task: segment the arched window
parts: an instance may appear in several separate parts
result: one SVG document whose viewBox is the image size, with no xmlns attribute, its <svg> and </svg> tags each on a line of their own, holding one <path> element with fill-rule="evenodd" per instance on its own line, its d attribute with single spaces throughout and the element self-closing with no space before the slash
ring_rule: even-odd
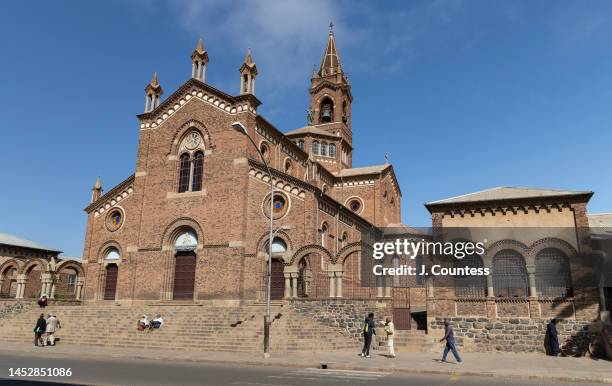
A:
<svg viewBox="0 0 612 386">
<path fill-rule="evenodd" d="M 190 155 L 186 153 L 181 155 L 180 159 L 179 182 L 179 187 L 178 192 L 184 192 L 189 190 L 190 174 Z"/>
<path fill-rule="evenodd" d="M 120 255 L 118 250 L 114 247 L 111 247 L 106 250 L 104 257 L 105 260 L 116 260 L 120 259 Z"/>
<path fill-rule="evenodd" d="M 191 230 L 184 230 L 176 239 L 174 246 L 175 246 L 175 251 L 192 251 L 196 249 L 198 243 L 196 234 Z"/>
<path fill-rule="evenodd" d="M 287 159 L 284 166 L 285 173 L 290 174 L 291 174 L 292 170 L 292 164 L 291 160 Z"/>
<path fill-rule="evenodd" d="M 312 144 L 312 151 L 313 155 L 318 155 L 319 153 L 319 143 L 318 141 L 314 141 Z"/>
<path fill-rule="evenodd" d="M 466 275 L 454 275 L 454 284 L 456 296 L 468 298 L 481 298 L 486 297 L 486 276 L 469 275 L 469 271 Z M 480 256 L 476 254 L 470 254 L 461 259 L 454 259 L 454 268 L 484 268 L 483 262 Z"/>
<path fill-rule="evenodd" d="M 327 151 L 328 147 L 326 142 L 322 142 L 321 145 L 321 156 L 327 156 Z"/>
<path fill-rule="evenodd" d="M 340 240 L 340 248 L 342 248 L 346 246 L 348 241 L 348 236 L 347 232 L 343 232 L 341 237 Z"/>
<path fill-rule="evenodd" d="M 260 151 L 263 157 L 266 161 L 269 161 L 270 157 L 270 150 L 268 145 L 264 142 L 262 142 L 260 146 Z"/>
<path fill-rule="evenodd" d="M 562 298 L 572 296 L 572 291 L 569 262 L 568 257 L 562 252 L 555 248 L 547 248 L 540 251 L 536 256 L 536 282 L 537 294 L 539 297 Z"/>
<path fill-rule="evenodd" d="M 323 223 L 321 226 L 321 246 L 324 247 L 325 247 L 325 242 L 327 237 L 328 229 L 327 223 Z"/>
<path fill-rule="evenodd" d="M 303 150 L 304 150 L 304 140 L 299 140 L 297 143 L 298 147 Z"/>
<path fill-rule="evenodd" d="M 329 156 L 335 158 L 336 156 L 336 145 L 334 144 L 329 144 Z"/>
<path fill-rule="evenodd" d="M 190 191 L 201 191 L 203 183 L 204 142 L 199 132 L 192 130 L 183 138 L 179 147 L 179 151 L 181 155 L 179 159 L 179 170 L 178 193 Z"/>
<path fill-rule="evenodd" d="M 203 157 L 204 157 L 202 152 L 197 152 L 194 159 L 193 164 L 193 172 L 192 191 L 202 191 L 203 169 Z"/>
<path fill-rule="evenodd" d="M 325 97 L 321 103 L 320 108 L 320 113 L 319 122 L 322 123 L 326 123 L 333 122 L 334 120 L 334 111 L 333 102 L 330 97 Z"/>
<path fill-rule="evenodd" d="M 272 244 L 272 248 L 271 250 L 272 254 L 279 253 L 285 253 L 287 250 L 287 245 L 284 240 L 276 236 L 273 240 Z"/>
<path fill-rule="evenodd" d="M 514 250 L 506 249 L 497 253 L 493 259 L 493 273 L 494 295 L 500 297 L 524 297 L 529 295 L 528 282 L 528 278 L 525 265 L 525 261 L 522 255 Z"/>
</svg>

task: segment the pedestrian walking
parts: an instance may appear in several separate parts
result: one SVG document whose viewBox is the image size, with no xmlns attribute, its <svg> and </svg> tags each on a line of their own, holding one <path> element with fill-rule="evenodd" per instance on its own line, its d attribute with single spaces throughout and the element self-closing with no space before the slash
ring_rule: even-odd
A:
<svg viewBox="0 0 612 386">
<path fill-rule="evenodd" d="M 443 353 L 442 362 L 447 362 L 446 357 L 447 359 L 448 352 L 451 351 L 457 362 L 457 364 L 462 364 L 462 361 L 456 349 L 454 333 L 451 324 L 446 318 L 444 321 L 445 333 L 444 338 L 440 339 L 440 343 L 446 340 L 445 348 Z"/>
<path fill-rule="evenodd" d="M 385 323 L 385 328 L 384 330 L 386 334 L 387 338 L 387 343 L 389 352 L 388 353 L 389 357 L 394 358 L 396 357 L 394 350 L 394 325 L 390 317 L 387 317 Z"/>
<path fill-rule="evenodd" d="M 44 348 L 44 346 L 42 338 L 46 330 L 46 321 L 44 316 L 45 315 L 41 313 L 37 321 L 33 331 L 34 331 L 34 347 L 38 346 L 39 342 Z"/>
<path fill-rule="evenodd" d="M 374 313 L 369 313 L 367 317 L 364 322 L 363 328 L 362 328 L 364 340 L 364 345 L 362 350 L 361 357 L 370 358 L 370 348 L 372 340 L 373 335 L 376 335 L 374 317 Z"/>
<path fill-rule="evenodd" d="M 50 314 L 46 321 L 46 335 L 44 340 L 44 344 L 55 346 L 55 335 L 54 335 L 61 326 L 59 319 L 54 315 Z"/>
<path fill-rule="evenodd" d="M 553 318 L 548 324 L 546 328 L 546 335 L 545 340 L 547 341 L 550 348 L 550 356 L 558 356 L 560 352 L 558 338 L 557 326 L 558 320 Z"/>
</svg>

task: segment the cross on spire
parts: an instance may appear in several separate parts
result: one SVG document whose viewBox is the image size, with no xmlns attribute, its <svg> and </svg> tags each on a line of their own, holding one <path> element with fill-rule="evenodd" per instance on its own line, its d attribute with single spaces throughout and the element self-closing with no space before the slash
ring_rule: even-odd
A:
<svg viewBox="0 0 612 386">
<path fill-rule="evenodd" d="M 332 35 L 333 35 L 333 29 L 334 25 L 332 21 L 333 20 L 330 20 L 329 25 L 329 34 Z"/>
</svg>

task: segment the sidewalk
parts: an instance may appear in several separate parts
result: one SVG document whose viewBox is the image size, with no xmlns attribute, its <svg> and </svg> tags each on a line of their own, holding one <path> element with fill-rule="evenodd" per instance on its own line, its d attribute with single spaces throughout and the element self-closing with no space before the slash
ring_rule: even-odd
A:
<svg viewBox="0 0 612 386">
<path fill-rule="evenodd" d="M 101 358 L 120 358 L 158 360 L 184 362 L 210 362 L 243 365 L 260 365 L 298 367 L 302 368 L 317 367 L 326 362 L 331 369 L 398 372 L 483 376 L 510 378 L 522 378 L 556 380 L 574 382 L 592 382 L 612 384 L 612 362 L 605 360 L 593 360 L 587 357 L 582 358 L 550 357 L 538 354 L 490 353 L 461 353 L 465 364 L 441 363 L 436 361 L 441 356 L 435 353 L 398 353 L 398 358 L 390 359 L 375 352 L 371 359 L 365 359 L 358 356 L 358 352 L 306 352 L 272 353 L 271 358 L 265 359 L 262 354 L 219 352 L 202 352 L 121 348 L 59 345 L 54 347 L 36 348 L 28 344 L 14 343 L 2 343 L 3 352 L 20 355 L 48 357 L 53 356 Z M 451 353 L 448 360 L 454 360 Z"/>
</svg>

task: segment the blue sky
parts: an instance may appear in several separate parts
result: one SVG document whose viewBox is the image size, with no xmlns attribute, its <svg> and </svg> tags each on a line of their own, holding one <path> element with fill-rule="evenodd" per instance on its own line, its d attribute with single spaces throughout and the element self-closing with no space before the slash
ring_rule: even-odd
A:
<svg viewBox="0 0 612 386">
<path fill-rule="evenodd" d="M 0 230 L 60 248 L 68 255 L 81 256 L 86 218 L 84 211 L 97 175 L 107 190 L 133 173 L 138 139 L 137 115 L 144 110 L 144 87 L 156 70 L 167 96 L 191 75 L 190 55 L 200 34 L 210 55 L 206 81 L 230 93 L 238 92 L 238 70 L 247 47 L 252 47 L 259 72 L 256 91 L 263 103 L 259 112 L 284 131 L 304 126 L 311 65 L 319 62 L 327 37 L 327 23 L 333 18 L 342 63 L 351 78 L 353 97 L 354 167 L 383 163 L 387 151 L 401 183 L 403 222 L 418 226 L 431 225 L 425 202 L 497 186 L 523 186 L 596 191 L 589 207 L 590 212 L 612 212 L 612 3 L 604 1 L 300 1 L 131 1 L 85 2 L 12 1 L 0 4 L 0 126 L 2 142 L 0 153 Z"/>
</svg>

